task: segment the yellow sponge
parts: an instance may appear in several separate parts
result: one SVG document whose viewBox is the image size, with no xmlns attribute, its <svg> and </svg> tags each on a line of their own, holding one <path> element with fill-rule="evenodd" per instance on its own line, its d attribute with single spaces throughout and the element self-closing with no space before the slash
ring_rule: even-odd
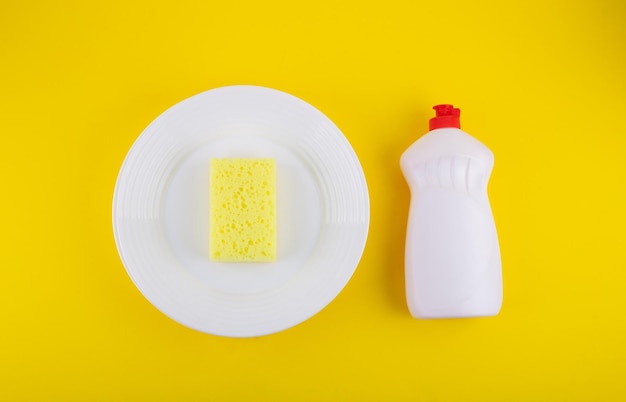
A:
<svg viewBox="0 0 626 402">
<path fill-rule="evenodd" d="M 267 262 L 276 260 L 276 171 L 274 159 L 227 158 L 229 159 L 211 158 L 210 163 L 210 234 L 209 247 L 211 260 L 229 262 Z"/>
</svg>

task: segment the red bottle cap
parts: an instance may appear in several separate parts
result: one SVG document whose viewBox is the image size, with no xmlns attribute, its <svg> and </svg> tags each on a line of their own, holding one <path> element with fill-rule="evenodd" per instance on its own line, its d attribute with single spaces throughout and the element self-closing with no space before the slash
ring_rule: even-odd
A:
<svg viewBox="0 0 626 402">
<path fill-rule="evenodd" d="M 429 122 L 429 126 L 431 131 L 435 129 L 444 128 L 460 128 L 460 108 L 454 108 L 453 105 L 447 104 L 441 104 L 433 107 L 436 113 L 436 117 L 431 118 Z"/>
</svg>

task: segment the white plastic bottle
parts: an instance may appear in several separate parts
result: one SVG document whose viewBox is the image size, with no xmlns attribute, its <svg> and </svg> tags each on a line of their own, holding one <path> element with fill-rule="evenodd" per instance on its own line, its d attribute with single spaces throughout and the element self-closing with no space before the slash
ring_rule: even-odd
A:
<svg viewBox="0 0 626 402">
<path fill-rule="evenodd" d="M 411 199 L 407 232 L 405 259 L 406 290 L 408 306 L 412 315 L 417 318 L 447 318 L 497 315 L 502 305 L 502 281 L 500 252 L 496 230 L 487 192 L 487 187 L 494 161 L 493 153 L 484 145 L 460 129 L 460 110 L 450 105 L 435 105 L 436 116 L 430 120 L 430 131 L 407 149 L 401 157 L 401 168 L 411 190 Z"/>
</svg>

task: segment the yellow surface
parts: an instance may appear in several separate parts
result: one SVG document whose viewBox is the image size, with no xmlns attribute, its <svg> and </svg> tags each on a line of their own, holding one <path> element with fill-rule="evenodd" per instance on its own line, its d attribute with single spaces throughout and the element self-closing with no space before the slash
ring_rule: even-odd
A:
<svg viewBox="0 0 626 402">
<path fill-rule="evenodd" d="M 150 400 L 384 401 L 389 400 L 483 401 L 626 400 L 626 8 L 621 1 L 506 2 L 364 1 L 152 1 L 76 1 L 4 2 L 0 8 L 1 167 L 0 400 Z M 329 116 L 346 134 L 363 164 L 371 195 L 371 231 L 362 261 L 345 290 L 322 313 L 287 331 L 257 339 L 227 339 L 192 331 L 163 316 L 136 290 L 117 257 L 111 226 L 111 199 L 117 172 L 129 147 L 147 124 L 170 105 L 201 91 L 229 84 L 257 84 L 284 90 L 307 100 Z M 497 318 L 430 321 L 412 320 L 404 303 L 403 241 L 410 195 L 397 165 L 401 152 L 426 131 L 431 105 L 448 101 L 462 108 L 463 127 L 491 148 L 497 159 L 489 189 L 501 243 L 505 292 L 502 312 Z"/>
<path fill-rule="evenodd" d="M 272 261 L 276 260 L 276 216 L 275 209 L 276 165 L 274 159 L 231 158 L 227 159 L 211 158 L 210 163 L 210 231 L 209 248 L 210 258 L 217 261 L 249 261 L 253 262 Z"/>
</svg>

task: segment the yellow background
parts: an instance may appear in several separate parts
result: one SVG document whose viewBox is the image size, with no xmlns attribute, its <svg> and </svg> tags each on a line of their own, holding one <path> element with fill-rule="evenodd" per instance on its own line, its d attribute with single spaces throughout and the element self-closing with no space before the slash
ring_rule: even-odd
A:
<svg viewBox="0 0 626 402">
<path fill-rule="evenodd" d="M 621 1 L 506 2 L 364 1 L 152 1 L 146 2 L 114 1 L 4 1 L 0 7 L 0 187 L 0 266 L 0 400 L 368 400 L 484 401 L 625 400 L 626 394 L 626 8 Z M 132 284 L 117 255 L 111 228 L 111 200 L 117 173 L 127 151 L 144 127 L 169 106 L 201 91 L 230 84 L 255 84 L 276 88 L 303 98 L 328 115 L 348 137 L 363 164 L 371 196 L 371 231 L 362 261 L 345 290 L 317 316 L 287 331 L 255 339 L 229 339 L 199 333 L 179 325 L 154 309 Z M 495 151 L 496 163 L 489 190 L 500 238 L 505 291 L 502 313 L 496 318 L 428 321 L 412 320 L 404 302 L 403 253 L 409 194 L 397 164 L 401 152 L 426 131 L 433 103 L 450 102 L 461 108 L 463 127 Z"/>
</svg>

